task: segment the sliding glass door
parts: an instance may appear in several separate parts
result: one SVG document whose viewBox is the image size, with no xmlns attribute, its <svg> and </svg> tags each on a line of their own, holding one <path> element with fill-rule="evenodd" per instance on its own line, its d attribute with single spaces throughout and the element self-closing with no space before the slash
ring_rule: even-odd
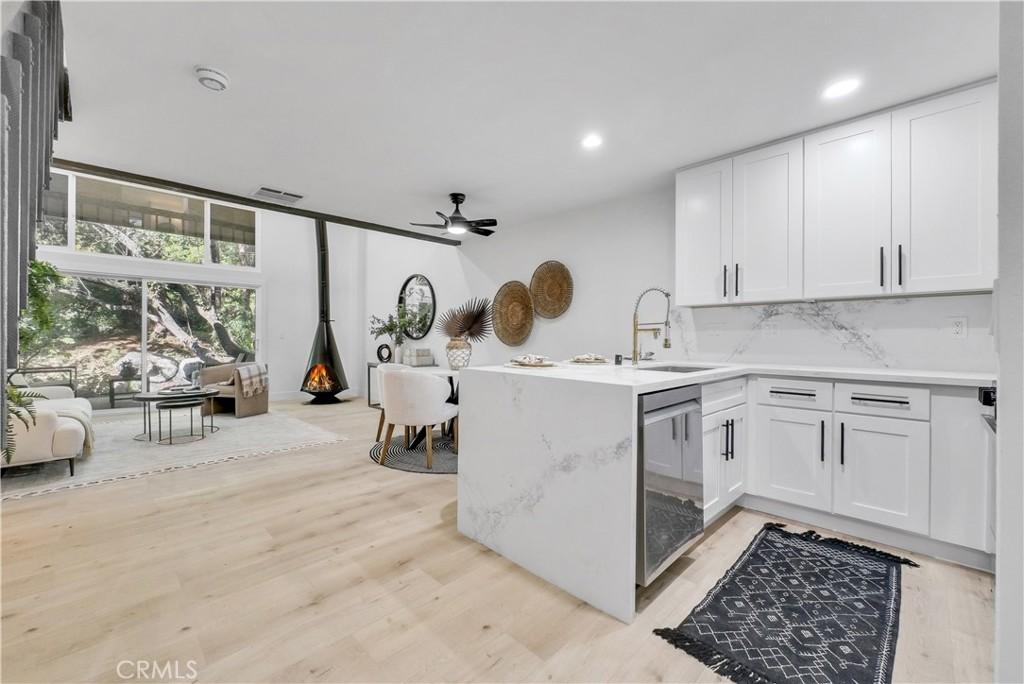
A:
<svg viewBox="0 0 1024 684">
<path fill-rule="evenodd" d="M 52 297 L 53 326 L 44 333 L 22 329 L 20 365 L 25 368 L 64 366 L 76 368 L 78 396 L 88 398 L 96 409 L 132 406 L 131 394 L 146 388 L 154 390 L 191 381 L 194 372 L 205 366 L 240 360 L 255 360 L 256 314 L 256 289 L 144 280 L 65 276 Z M 33 376 L 34 381 L 45 380 L 45 376 Z"/>
</svg>

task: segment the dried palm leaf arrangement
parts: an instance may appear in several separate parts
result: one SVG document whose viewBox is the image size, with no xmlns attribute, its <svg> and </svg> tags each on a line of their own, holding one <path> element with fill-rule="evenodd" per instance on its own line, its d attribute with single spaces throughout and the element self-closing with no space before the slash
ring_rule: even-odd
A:
<svg viewBox="0 0 1024 684">
<path fill-rule="evenodd" d="M 446 348 L 450 368 L 455 371 L 468 366 L 472 351 L 470 341 L 479 342 L 489 337 L 492 331 L 492 312 L 490 300 L 483 298 L 472 298 L 459 307 L 447 310 L 440 318 L 435 328 L 450 338 Z"/>
</svg>

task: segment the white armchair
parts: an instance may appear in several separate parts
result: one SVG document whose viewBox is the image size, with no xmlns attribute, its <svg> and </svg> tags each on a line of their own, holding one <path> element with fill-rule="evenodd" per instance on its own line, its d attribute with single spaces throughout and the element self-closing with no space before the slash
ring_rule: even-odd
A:
<svg viewBox="0 0 1024 684">
<path fill-rule="evenodd" d="M 454 433 L 457 453 L 458 435 L 458 406 L 447 402 L 451 388 L 446 380 L 430 374 L 412 371 L 400 372 L 384 372 L 380 377 L 381 395 L 387 429 L 380 461 L 382 466 L 388 454 L 395 425 L 412 426 L 424 426 L 426 431 L 427 467 L 432 469 L 433 446 L 432 437 L 433 426 L 453 420 Z"/>
<path fill-rule="evenodd" d="M 383 381 L 383 376 L 389 372 L 401 372 L 407 370 L 408 366 L 396 363 L 384 363 L 377 366 L 379 385 L 379 402 L 381 413 L 376 434 L 376 441 L 380 441 L 382 432 L 385 425 L 385 391 Z M 408 440 L 408 427 L 406 434 Z"/>
</svg>

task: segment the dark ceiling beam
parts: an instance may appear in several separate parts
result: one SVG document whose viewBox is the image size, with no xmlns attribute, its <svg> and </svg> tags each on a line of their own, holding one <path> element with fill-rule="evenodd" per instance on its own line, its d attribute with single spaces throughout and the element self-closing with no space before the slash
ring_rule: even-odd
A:
<svg viewBox="0 0 1024 684">
<path fill-rule="evenodd" d="M 247 206 L 257 209 L 279 212 L 332 223 L 424 241 L 453 246 L 461 245 L 461 241 L 438 236 L 423 234 L 413 231 L 327 213 L 282 205 L 192 185 L 70 160 L 54 158 L 51 164 L 58 169 L 137 184 L 196 196 L 202 198 Z"/>
</svg>

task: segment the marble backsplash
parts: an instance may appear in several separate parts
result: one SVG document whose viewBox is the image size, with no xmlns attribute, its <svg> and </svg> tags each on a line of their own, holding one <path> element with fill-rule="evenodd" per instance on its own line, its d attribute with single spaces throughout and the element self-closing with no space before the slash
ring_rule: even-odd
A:
<svg viewBox="0 0 1024 684">
<path fill-rule="evenodd" d="M 992 296 L 988 294 L 816 302 L 701 308 L 676 307 L 672 312 L 674 356 L 707 361 L 736 361 L 935 370 L 995 370 L 996 362 L 992 331 Z M 953 337 L 952 320 L 955 316 L 967 319 L 966 336 Z"/>
</svg>

